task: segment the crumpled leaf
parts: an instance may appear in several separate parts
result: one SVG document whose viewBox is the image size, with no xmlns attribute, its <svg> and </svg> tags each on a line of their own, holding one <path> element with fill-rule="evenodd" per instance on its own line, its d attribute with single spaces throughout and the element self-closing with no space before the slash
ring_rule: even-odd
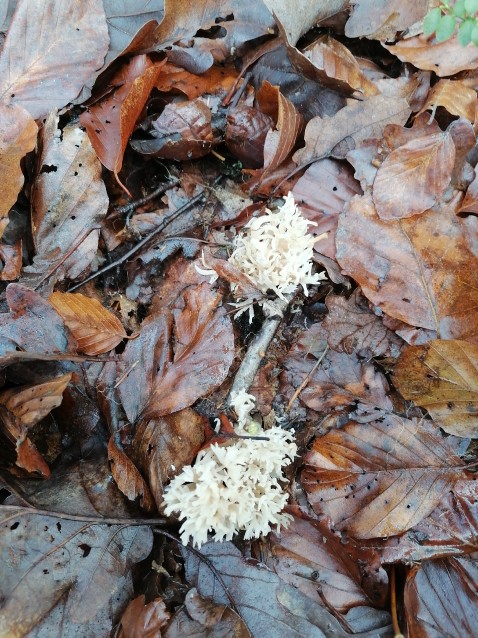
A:
<svg viewBox="0 0 478 638">
<path fill-rule="evenodd" d="M 2 565 L 2 576 L 0 590 L 3 602 L 0 618 L 0 634 L 7 636 L 25 636 L 42 622 L 46 622 L 60 612 L 62 620 L 62 632 L 77 631 L 75 624 L 85 627 L 90 623 L 97 629 L 103 625 L 101 635 L 106 635 L 117 621 L 122 608 L 122 589 L 131 589 L 131 567 L 149 554 L 152 546 L 152 533 L 148 526 L 135 527 L 120 525 L 105 525 L 74 521 L 53 516 L 36 515 L 18 508 L 4 508 L 0 509 L 1 532 L 0 537 L 0 558 Z M 12 548 L 19 548 L 15 560 L 12 560 Z M 48 635 L 52 635 L 53 626 L 50 620 Z"/>
<path fill-rule="evenodd" d="M 476 68 L 478 61 L 478 47 L 472 46 L 463 47 L 458 41 L 456 35 L 445 42 L 430 41 L 422 34 L 417 36 L 400 40 L 396 45 L 382 45 L 403 62 L 408 62 L 420 69 L 433 71 L 440 77 L 450 76 L 462 71 Z"/>
<path fill-rule="evenodd" d="M 24 269 L 27 274 L 26 281 L 31 285 L 37 285 L 47 277 L 51 286 L 65 277 L 76 278 L 89 267 L 97 251 L 99 232 L 98 225 L 107 213 L 109 200 L 101 174 L 101 167 L 86 134 L 77 126 L 69 125 L 60 130 L 58 126 L 58 116 L 53 112 L 47 120 L 41 134 L 41 150 L 32 195 L 32 232 L 36 254 L 32 265 Z"/>
<path fill-rule="evenodd" d="M 63 319 L 66 325 L 77 341 L 79 351 L 89 355 L 95 355 L 108 352 L 114 348 L 126 337 L 126 333 L 119 319 L 104 307 L 97 299 L 77 293 L 70 293 L 54 292 L 50 297 L 49 301 Z"/>
<path fill-rule="evenodd" d="M 178 412 L 155 419 L 142 421 L 137 428 L 132 444 L 134 458 L 146 477 L 158 509 L 162 506 L 164 488 L 170 479 L 181 471 L 184 466 L 192 464 L 204 440 L 204 429 L 207 421 L 190 408 L 186 408 Z"/>
<path fill-rule="evenodd" d="M 162 68 L 161 72 L 156 82 L 156 88 L 163 92 L 176 91 L 180 91 L 186 95 L 190 101 L 204 94 L 214 94 L 226 92 L 230 90 L 237 78 L 238 72 L 232 68 L 215 65 L 200 75 L 194 74 L 182 68 L 167 62 Z"/>
<path fill-rule="evenodd" d="M 156 598 L 147 604 L 145 604 L 145 595 L 140 595 L 131 601 L 121 617 L 121 629 L 119 634 L 119 638 L 156 638 L 161 635 L 161 628 L 165 626 L 169 621 L 171 616 L 166 607 L 161 597 Z"/>
<path fill-rule="evenodd" d="M 71 372 L 43 383 L 34 385 L 17 387 L 0 393 L 0 428 L 10 442 L 14 444 L 17 456 L 16 465 L 30 473 L 37 473 L 47 479 L 50 474 L 49 467 L 28 436 L 29 429 L 40 421 L 54 408 L 60 405 L 62 401 L 63 393 L 71 379 Z"/>
<path fill-rule="evenodd" d="M 264 145 L 267 135 L 273 124 L 272 118 L 268 115 L 254 108 L 244 105 L 240 105 L 232 108 L 228 111 L 225 138 L 225 142 L 230 152 L 236 157 L 246 166 L 256 168 L 263 166 L 264 162 Z"/>
<path fill-rule="evenodd" d="M 35 148 L 38 128 L 30 114 L 21 106 L 17 104 L 6 105 L 0 102 L 0 174 L 2 182 L 2 196 L 0 206 L 0 219 L 8 215 L 10 208 L 15 204 L 18 194 L 24 183 L 24 179 L 20 164 L 22 158 Z"/>
<path fill-rule="evenodd" d="M 409 420 L 390 413 L 382 413 L 380 419 L 362 424 L 351 421 L 340 430 L 333 430 L 315 440 L 311 450 L 305 457 L 306 468 L 302 474 L 302 481 L 309 501 L 316 512 L 330 516 L 336 528 L 356 538 L 371 538 L 386 537 L 402 533 L 417 524 L 432 512 L 444 495 L 463 474 L 461 460 L 455 452 L 459 444 L 452 437 L 445 440 L 437 427 L 424 420 Z"/>
<path fill-rule="evenodd" d="M 360 356 L 367 360 L 373 357 L 388 356 L 397 357 L 400 351 L 402 343 L 398 337 L 383 324 L 382 320 L 371 312 L 359 290 L 356 290 L 348 300 L 342 296 L 328 295 L 326 299 L 326 304 L 329 311 L 321 325 L 327 330 L 327 340 L 329 347 L 339 352 L 344 352 L 348 354 L 355 352 Z"/>
<path fill-rule="evenodd" d="M 252 636 L 266 636 L 270 638 L 284 638 L 284 634 L 300 638 L 324 638 L 324 635 L 332 635 L 336 638 L 350 637 L 335 618 L 322 605 L 312 604 L 307 596 L 295 588 L 283 583 L 279 577 L 260 563 L 251 559 L 245 559 L 237 548 L 230 542 L 210 543 L 202 546 L 201 553 L 208 558 L 221 575 L 244 621 Z M 215 603 L 226 605 L 230 602 L 221 586 L 208 568 L 193 554 L 185 550 L 186 577 L 202 596 L 211 598 Z M 369 608 L 353 608 L 345 617 L 358 638 L 384 638 L 390 634 L 388 613 Z M 359 617 L 358 610 L 362 610 Z"/>
<path fill-rule="evenodd" d="M 478 345 L 458 340 L 434 340 L 422 346 L 408 346 L 403 352 L 394 369 L 394 383 L 404 398 L 411 400 L 427 410 L 435 421 L 448 433 L 464 437 L 478 437 Z"/>
<path fill-rule="evenodd" d="M 345 26 L 345 35 L 350 38 L 366 37 L 379 40 L 394 40 L 397 31 L 404 31 L 425 16 L 429 4 L 428 0 L 374 0 L 373 10 L 368 0 L 353 0 L 353 11 Z"/>
<path fill-rule="evenodd" d="M 4 102 L 14 102 L 20 104 L 36 119 L 45 115 L 53 109 L 62 107 L 75 98 L 89 78 L 102 64 L 108 48 L 109 40 L 105 13 L 101 0 L 86 0 L 80 3 L 60 0 L 45 0 L 40 3 L 32 3 L 28 0 L 19 0 L 0 57 L 0 96 Z M 27 40 L 28 46 L 18 46 Z"/>
<path fill-rule="evenodd" d="M 112 436 L 108 443 L 108 458 L 110 465 L 112 475 L 122 493 L 131 501 L 138 501 L 141 508 L 148 512 L 154 511 L 154 501 L 148 486 L 133 462 L 116 444 Z"/>
<path fill-rule="evenodd" d="M 469 87 L 465 82 L 458 80 L 441 79 L 432 87 L 423 106 L 417 114 L 417 116 L 430 109 L 434 115 L 438 107 L 444 107 L 450 114 L 468 119 L 472 124 L 475 119 L 476 91 Z"/>
<path fill-rule="evenodd" d="M 439 338 L 450 339 L 456 338 L 474 341 L 478 340 L 478 314 L 469 311 L 478 304 L 478 289 L 475 276 L 477 259 L 474 238 L 478 231 L 477 220 L 473 215 L 464 219 L 457 217 L 456 212 L 459 197 L 441 206 L 412 218 L 386 222 L 379 219 L 370 197 L 366 196 L 352 199 L 346 211 L 340 216 L 336 239 L 337 249 L 337 259 L 344 273 L 353 277 L 360 285 L 364 294 L 371 302 L 389 315 L 410 325 L 436 330 Z"/>
<path fill-rule="evenodd" d="M 167 104 L 160 116 L 152 122 L 147 131 L 149 138 L 137 138 L 131 141 L 131 146 L 136 152 L 148 157 L 159 157 L 167 159 L 184 160 L 196 159 L 208 154 L 213 146 L 218 144 L 220 140 L 215 136 L 211 124 L 211 110 L 203 99 L 199 98 L 193 101 L 177 102 Z"/>
<path fill-rule="evenodd" d="M 381 568 L 379 555 L 372 549 L 362 548 L 353 540 L 342 537 L 336 532 L 332 532 L 330 521 L 325 520 L 317 521 L 300 512 L 296 506 L 286 509 L 295 516 L 288 528 L 281 529 L 280 535 L 270 534 L 268 541 L 270 556 L 266 554 L 267 548 L 261 547 L 261 561 L 275 571 L 284 582 L 297 588 L 317 604 L 322 604 L 323 600 L 317 591 L 318 587 L 329 604 L 343 614 L 357 605 L 372 605 L 382 607 L 387 596 L 388 580 L 385 570 Z"/>
<path fill-rule="evenodd" d="M 478 585 L 477 562 L 476 557 L 453 557 L 437 560 L 423 561 L 420 566 L 415 566 L 408 575 L 405 586 L 405 605 L 408 634 L 409 638 L 434 638 L 438 636 L 460 636 L 460 638 L 474 638 L 478 621 L 478 601 L 476 592 Z"/>
<path fill-rule="evenodd" d="M 383 220 L 390 220 L 413 216 L 432 208 L 439 200 L 450 182 L 455 162 L 455 146 L 451 133 L 446 131 L 416 138 L 391 151 L 379 168 L 373 183 L 373 199 L 378 216 Z"/>
<path fill-rule="evenodd" d="M 119 69 L 110 80 L 110 86 L 114 88 L 107 96 L 90 106 L 80 117 L 80 124 L 85 127 L 91 143 L 101 163 L 117 176 L 122 167 L 123 157 L 130 135 L 156 81 L 165 61 L 153 63 L 147 55 L 137 55 Z"/>
<path fill-rule="evenodd" d="M 410 114 L 410 108 L 407 101 L 403 98 L 390 98 L 378 95 L 345 107 L 340 110 L 332 117 L 315 117 L 307 124 L 304 135 L 305 147 L 294 154 L 293 159 L 298 165 L 303 165 L 330 155 L 338 159 L 343 159 L 347 153 L 367 138 L 382 137 L 385 126 L 390 123 L 405 124 Z"/>
<path fill-rule="evenodd" d="M 164 634 L 165 638 L 222 638 L 228 636 L 235 638 L 253 638 L 241 618 L 233 609 L 225 605 L 217 604 L 199 594 L 196 588 L 192 588 L 186 595 L 185 602 L 185 609 L 179 609 L 173 617 L 171 623 Z"/>
</svg>

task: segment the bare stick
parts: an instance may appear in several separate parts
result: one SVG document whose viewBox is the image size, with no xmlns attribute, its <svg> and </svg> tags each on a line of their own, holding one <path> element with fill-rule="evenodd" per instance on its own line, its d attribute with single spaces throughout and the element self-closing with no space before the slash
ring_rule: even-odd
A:
<svg viewBox="0 0 478 638">
<path fill-rule="evenodd" d="M 289 412 L 293 404 L 299 395 L 308 383 L 311 377 L 320 364 L 324 358 L 328 350 L 328 344 L 323 352 L 313 367 L 302 382 L 294 393 L 287 406 L 285 411 Z"/>
<path fill-rule="evenodd" d="M 168 190 L 179 184 L 180 180 L 178 179 L 174 179 L 165 184 L 162 184 L 153 191 L 144 197 L 137 200 L 131 202 L 123 206 L 113 209 L 113 213 L 117 214 L 122 215 L 128 214 L 134 211 L 140 206 L 163 194 Z"/>
<path fill-rule="evenodd" d="M 132 526 L 145 525 L 166 525 L 168 521 L 164 518 L 139 519 L 135 518 L 120 518 L 85 515 L 75 515 L 67 513 L 40 509 L 33 507 L 25 507 L 13 505 L 0 505 L 0 512 L 5 511 L 12 513 L 10 519 L 29 514 L 40 515 L 58 518 L 62 520 L 69 520 L 83 522 L 88 522 L 94 524 L 101 524 L 124 525 Z"/>
</svg>

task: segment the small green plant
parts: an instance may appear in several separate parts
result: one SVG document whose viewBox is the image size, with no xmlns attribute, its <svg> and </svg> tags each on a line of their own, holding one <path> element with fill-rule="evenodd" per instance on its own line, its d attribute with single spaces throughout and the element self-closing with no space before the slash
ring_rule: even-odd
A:
<svg viewBox="0 0 478 638">
<path fill-rule="evenodd" d="M 437 41 L 442 42 L 447 40 L 453 36 L 458 24 L 458 40 L 462 46 L 467 46 L 470 42 L 478 47 L 478 0 L 456 0 L 456 3 L 446 2 L 442 2 L 439 7 L 431 9 L 424 18 L 423 27 L 423 32 L 426 37 L 430 36 L 434 34 Z"/>
</svg>

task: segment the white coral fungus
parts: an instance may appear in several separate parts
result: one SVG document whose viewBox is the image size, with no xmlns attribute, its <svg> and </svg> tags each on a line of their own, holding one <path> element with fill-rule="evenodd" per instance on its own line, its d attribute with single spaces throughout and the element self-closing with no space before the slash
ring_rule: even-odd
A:
<svg viewBox="0 0 478 638">
<path fill-rule="evenodd" d="M 235 240 L 235 248 L 229 260 L 245 274 L 264 293 L 272 289 L 282 300 L 286 294 L 294 292 L 300 285 L 307 295 L 307 286 L 316 283 L 326 277 L 322 274 L 312 274 L 313 245 L 323 236 L 315 237 L 308 232 L 308 225 L 317 225 L 303 217 L 294 201 L 293 194 L 289 193 L 285 199 L 284 205 L 275 213 L 266 208 L 266 214 L 260 217 L 251 219 Z"/>
<path fill-rule="evenodd" d="M 197 547 L 208 541 L 208 532 L 214 532 L 212 539 L 216 541 L 231 540 L 234 534 L 243 529 L 246 540 L 271 532 L 272 526 L 288 526 L 292 516 L 281 512 L 287 501 L 287 494 L 283 492 L 280 481 L 286 480 L 281 469 L 290 464 L 296 453 L 297 448 L 291 434 L 278 427 L 273 427 L 262 434 L 270 440 L 238 439 L 231 444 L 222 446 L 214 444 L 199 454 L 194 466 L 185 466 L 181 473 L 172 480 L 164 498 L 166 516 L 178 511 L 180 519 L 184 519 L 180 529 L 181 540 L 185 545 L 190 537 Z"/>
</svg>

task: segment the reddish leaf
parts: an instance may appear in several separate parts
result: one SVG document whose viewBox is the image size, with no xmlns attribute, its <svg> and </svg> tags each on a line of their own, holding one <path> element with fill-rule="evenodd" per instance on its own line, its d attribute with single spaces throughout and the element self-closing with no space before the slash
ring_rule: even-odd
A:
<svg viewBox="0 0 478 638">
<path fill-rule="evenodd" d="M 365 359 L 372 357 L 389 356 L 397 357 L 401 347 L 401 341 L 388 329 L 384 325 L 381 319 L 370 311 L 359 291 L 355 291 L 348 300 L 341 296 L 330 295 L 325 299 L 329 311 L 322 324 L 327 331 L 327 339 L 329 347 L 339 352 L 344 352 L 348 354 L 355 352 Z"/>
<path fill-rule="evenodd" d="M 455 162 L 455 147 L 451 134 L 448 132 L 440 133 L 417 138 L 394 150 L 388 155 L 378 170 L 373 186 L 373 199 L 378 216 L 383 220 L 394 220 L 419 214 L 433 207 L 441 197 L 450 182 Z"/>
<path fill-rule="evenodd" d="M 450 558 L 422 562 L 421 566 L 416 566 L 407 577 L 405 588 L 405 602 L 408 636 L 412 638 L 434 638 L 438 636 L 456 636 L 462 638 L 475 638 L 478 621 L 478 603 L 477 592 L 478 582 L 477 561 L 471 558 Z"/>
<path fill-rule="evenodd" d="M 131 601 L 121 617 L 121 629 L 119 635 L 120 638 L 156 638 L 161 635 L 161 628 L 166 625 L 171 617 L 161 597 L 156 598 L 149 603 L 145 605 L 145 596 L 141 595 Z"/>
<path fill-rule="evenodd" d="M 24 156 L 35 148 L 38 128 L 33 119 L 23 107 L 17 104 L 9 105 L 0 102 L 0 174 L 2 182 L 2 197 L 0 205 L 0 219 L 8 215 L 10 208 L 15 204 L 18 194 L 24 183 L 23 174 L 20 165 L 20 161 Z"/>
<path fill-rule="evenodd" d="M 463 219 L 457 217 L 455 213 L 459 199 L 449 202 L 438 210 L 430 210 L 417 217 L 388 222 L 379 219 L 369 196 L 351 199 L 349 207 L 340 217 L 337 235 L 337 259 L 345 274 L 351 275 L 360 285 L 366 297 L 375 305 L 391 316 L 411 325 L 436 330 L 440 339 L 458 338 L 474 341 L 478 340 L 478 315 L 468 310 L 478 305 L 478 288 L 475 265 L 477 261 L 474 239 L 478 230 L 478 220 L 473 216 Z"/>
<path fill-rule="evenodd" d="M 462 475 L 462 460 L 454 453 L 457 446 L 456 440 L 443 438 L 438 428 L 422 420 L 409 420 L 384 412 L 379 420 L 361 424 L 350 421 L 343 429 L 331 431 L 324 436 L 316 439 L 311 450 L 305 457 L 306 468 L 302 475 L 302 480 L 310 502 L 317 513 L 324 513 L 330 516 L 336 527 L 357 538 L 374 538 L 390 536 L 401 533 L 414 526 L 434 510 L 443 496 Z"/>
<path fill-rule="evenodd" d="M 240 105 L 229 110 L 227 117 L 227 124 L 225 138 L 226 145 L 231 153 L 236 157 L 246 166 L 257 168 L 264 164 L 264 145 L 266 137 L 272 125 L 272 118 L 258 110 L 244 105 Z"/>
<path fill-rule="evenodd" d="M 159 509 L 163 502 L 164 487 L 173 476 L 180 472 L 183 466 L 191 464 L 198 452 L 204 440 L 204 427 L 207 421 L 191 409 L 187 408 L 171 415 L 148 421 L 142 421 L 137 429 L 133 442 L 134 457 L 146 476 L 152 493 Z"/>
<path fill-rule="evenodd" d="M 468 188 L 465 196 L 457 212 L 460 213 L 471 213 L 478 214 L 478 172 L 475 171 L 476 175 L 474 179 L 471 183 Z"/>
<path fill-rule="evenodd" d="M 465 437 L 476 437 L 478 433 L 478 345 L 458 340 L 434 340 L 423 346 L 410 346 L 405 349 L 394 369 L 394 383 L 403 396 L 428 410 L 434 420 L 448 433 Z"/>
<path fill-rule="evenodd" d="M 215 65 L 200 75 L 193 74 L 183 68 L 173 65 L 168 62 L 162 69 L 159 77 L 156 83 L 156 88 L 163 92 L 176 91 L 180 91 L 186 95 L 190 101 L 204 94 L 214 94 L 226 92 L 231 88 L 237 78 L 238 72 L 234 69 Z"/>
<path fill-rule="evenodd" d="M 121 491 L 130 501 L 139 501 L 141 508 L 148 512 L 154 511 L 154 500 L 148 487 L 140 473 L 132 461 L 115 443 L 112 436 L 108 443 L 108 457 L 113 478 Z"/>
<path fill-rule="evenodd" d="M 53 109 L 62 107 L 75 98 L 94 71 L 100 67 L 107 51 L 109 41 L 103 3 L 99 0 L 86 0 L 80 3 L 57 0 L 47 0 L 33 5 L 29 0 L 19 0 L 0 57 L 0 95 L 4 101 L 13 101 L 25 107 L 35 119 L 42 117 Z M 27 46 L 19 46 L 19 42 L 27 42 Z"/>
<path fill-rule="evenodd" d="M 135 139 L 131 141 L 131 147 L 137 152 L 148 157 L 159 157 L 168 159 L 183 160 L 195 159 L 208 154 L 213 146 L 220 142 L 215 136 L 211 124 L 211 110 L 201 98 L 189 102 L 174 102 L 167 105 L 159 117 L 153 121 L 148 131 L 150 138 L 146 139 Z"/>
<path fill-rule="evenodd" d="M 108 352 L 114 348 L 126 337 L 126 333 L 119 319 L 100 304 L 98 300 L 79 294 L 55 292 L 50 296 L 50 302 L 55 309 L 62 317 L 78 343 L 78 351 L 91 355 L 95 355 Z"/>
<path fill-rule="evenodd" d="M 110 80 L 110 86 L 114 88 L 109 95 L 91 106 L 80 117 L 80 123 L 86 128 L 88 136 L 95 151 L 102 164 L 117 176 L 122 166 L 124 152 L 136 122 L 157 79 L 164 62 L 153 63 L 147 55 L 140 55 L 135 57 L 123 66 L 119 70 Z"/>
<path fill-rule="evenodd" d="M 298 164 L 303 165 L 330 155 L 339 159 L 345 157 L 347 153 L 367 138 L 381 137 L 385 126 L 390 123 L 405 124 L 411 111 L 405 99 L 388 98 L 380 95 L 370 97 L 366 100 L 343 108 L 335 116 L 328 118 L 315 117 L 307 124 L 304 136 L 306 146 L 295 153 L 293 159 Z"/>
<path fill-rule="evenodd" d="M 309 228 L 309 232 L 320 235 L 324 232 L 328 233 L 326 238 L 321 239 L 314 247 L 317 252 L 335 260 L 335 233 L 339 215 L 352 197 L 356 194 L 361 194 L 361 189 L 353 177 L 350 168 L 345 164 L 329 159 L 324 159 L 312 164 L 299 179 L 292 189 L 295 200 L 300 207 L 301 213 L 308 219 L 318 224 Z"/>
<path fill-rule="evenodd" d="M 89 267 L 97 251 L 99 232 L 98 226 L 107 212 L 109 201 L 101 175 L 102 168 L 85 133 L 78 126 L 66 126 L 61 131 L 58 127 L 58 117 L 54 112 L 47 120 L 40 136 L 41 147 L 32 194 L 32 215 L 33 237 L 36 253 L 33 264 L 25 269 L 30 285 L 36 285 L 48 277 L 50 285 L 65 277 L 76 278 Z"/>
</svg>

